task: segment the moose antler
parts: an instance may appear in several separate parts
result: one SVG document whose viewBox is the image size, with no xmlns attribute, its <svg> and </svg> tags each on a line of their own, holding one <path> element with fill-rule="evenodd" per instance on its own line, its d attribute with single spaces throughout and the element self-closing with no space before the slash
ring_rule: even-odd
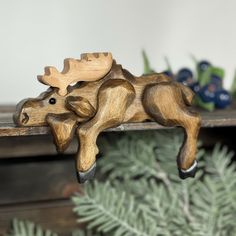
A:
<svg viewBox="0 0 236 236">
<path fill-rule="evenodd" d="M 75 83 L 81 81 L 96 81 L 100 79 L 106 75 L 110 71 L 113 61 L 111 53 L 85 53 L 81 55 L 81 59 L 79 60 L 68 58 L 64 60 L 64 67 L 62 72 L 60 72 L 54 67 L 45 67 L 45 75 L 37 77 L 39 81 L 47 85 L 58 88 L 59 95 L 64 96 L 67 94 L 67 88 L 70 84 Z"/>
</svg>

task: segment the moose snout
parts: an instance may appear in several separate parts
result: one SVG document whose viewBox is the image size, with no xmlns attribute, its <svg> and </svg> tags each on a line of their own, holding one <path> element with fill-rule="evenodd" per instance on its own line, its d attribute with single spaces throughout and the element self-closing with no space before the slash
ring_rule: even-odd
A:
<svg viewBox="0 0 236 236">
<path fill-rule="evenodd" d="M 15 123 L 20 126 L 26 125 L 29 120 L 29 117 L 27 113 L 25 112 L 24 112 L 20 114 L 14 114 L 13 118 Z"/>
<path fill-rule="evenodd" d="M 21 114 L 20 121 L 22 124 L 27 124 L 28 120 L 29 122 L 29 117 L 27 113 L 25 112 L 24 112 Z"/>
<path fill-rule="evenodd" d="M 14 121 L 17 126 L 40 126 L 47 125 L 46 118 L 46 117 L 49 112 L 53 113 L 58 111 L 56 110 L 55 110 L 53 105 L 49 103 L 48 98 L 47 96 L 46 98 L 42 96 L 41 97 L 24 99 L 19 103 L 17 104 L 15 113 L 13 116 Z"/>
<path fill-rule="evenodd" d="M 13 114 L 13 119 L 16 124 L 20 126 L 23 126 L 27 124 L 29 120 L 29 116 L 25 110 L 25 108 L 29 99 L 25 99 L 23 100 L 19 103 L 18 103 L 16 107 L 16 111 L 14 115 Z"/>
</svg>

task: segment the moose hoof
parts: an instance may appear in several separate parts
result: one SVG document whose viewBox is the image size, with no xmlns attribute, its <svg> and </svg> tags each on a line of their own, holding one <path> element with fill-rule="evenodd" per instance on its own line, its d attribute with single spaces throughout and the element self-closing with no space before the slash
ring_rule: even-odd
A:
<svg viewBox="0 0 236 236">
<path fill-rule="evenodd" d="M 88 180 L 93 179 L 94 175 L 95 175 L 96 167 L 96 163 L 94 163 L 92 167 L 88 170 L 84 172 L 82 172 L 78 171 L 77 174 L 77 178 L 78 182 L 82 184 L 83 183 L 84 183 Z"/>
<path fill-rule="evenodd" d="M 189 177 L 190 177 L 194 178 L 197 171 L 197 161 L 195 160 L 193 164 L 189 169 L 185 170 L 179 169 L 179 176 L 181 179 L 185 179 Z"/>
</svg>

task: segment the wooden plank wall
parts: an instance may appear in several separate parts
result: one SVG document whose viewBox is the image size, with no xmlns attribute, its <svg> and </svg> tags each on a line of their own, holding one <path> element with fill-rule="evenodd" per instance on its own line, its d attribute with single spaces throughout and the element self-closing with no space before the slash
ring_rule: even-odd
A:
<svg viewBox="0 0 236 236">
<path fill-rule="evenodd" d="M 63 235 L 69 235 L 71 231 L 78 227 L 76 223 L 76 217 L 72 211 L 72 204 L 69 198 L 75 191 L 79 191 L 80 186 L 77 182 L 74 169 L 74 161 L 72 155 L 67 155 L 65 156 L 44 156 L 32 158 L 28 158 L 0 159 L 0 231 L 0 235 L 4 234 L 9 226 L 10 221 L 15 217 L 22 219 L 26 219 L 31 220 L 42 225 L 42 227 L 51 229 Z"/>
<path fill-rule="evenodd" d="M 76 217 L 72 211 L 72 203 L 68 200 L 55 201 L 49 202 L 51 201 L 42 201 L 31 203 L 11 205 L 12 206 L 1 206 L 0 211 L 0 235 L 4 235 L 9 227 L 10 227 L 10 223 L 13 217 L 20 219 L 27 219 L 31 220 L 36 223 L 41 225 L 42 227 L 46 229 L 48 228 L 62 235 L 71 235 L 71 232 L 78 228 L 76 221 Z"/>
</svg>

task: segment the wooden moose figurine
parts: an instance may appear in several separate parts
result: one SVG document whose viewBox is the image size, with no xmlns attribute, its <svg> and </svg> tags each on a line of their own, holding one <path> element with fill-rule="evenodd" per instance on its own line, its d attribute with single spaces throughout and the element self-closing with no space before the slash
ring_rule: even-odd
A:
<svg viewBox="0 0 236 236">
<path fill-rule="evenodd" d="M 59 152 L 63 152 L 68 146 L 75 132 L 79 140 L 79 148 L 76 158 L 76 163 L 78 180 L 81 184 L 94 176 L 96 164 L 96 156 L 99 152 L 96 142 L 99 133 L 109 128 L 117 126 L 123 123 L 136 122 L 143 122 L 148 120 L 155 121 L 164 126 L 180 126 L 184 128 L 185 132 L 185 139 L 178 156 L 177 161 L 180 178 L 194 177 L 197 167 L 197 163 L 195 159 L 197 139 L 201 121 L 200 116 L 189 109 L 193 98 L 193 92 L 188 88 L 181 84 L 174 81 L 164 74 L 155 74 L 136 77 L 123 68 L 113 60 L 111 53 L 87 53 L 81 55 L 81 60 L 71 59 L 64 59 L 64 68 L 62 72 L 53 67 L 46 67 L 44 76 L 38 76 L 38 80 L 43 83 L 51 87 L 37 98 L 23 100 L 17 106 L 14 118 L 15 123 L 20 126 L 36 126 L 49 125 L 52 131 L 55 143 Z"/>
</svg>

